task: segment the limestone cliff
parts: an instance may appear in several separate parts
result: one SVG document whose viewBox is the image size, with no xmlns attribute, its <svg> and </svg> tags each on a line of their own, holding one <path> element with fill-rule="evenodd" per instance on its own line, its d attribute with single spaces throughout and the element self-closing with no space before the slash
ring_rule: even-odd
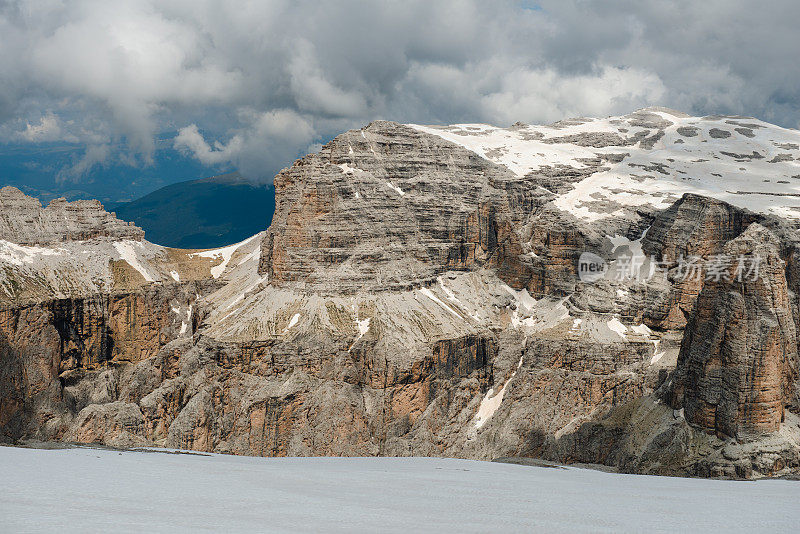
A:
<svg viewBox="0 0 800 534">
<path fill-rule="evenodd" d="M 759 224 L 753 224 L 741 235 L 727 244 L 722 251 L 735 260 L 717 278 L 706 282 L 698 298 L 692 318 L 687 326 L 678 361 L 673 398 L 674 405 L 685 410 L 685 419 L 695 426 L 735 437 L 745 434 L 776 432 L 785 418 L 785 410 L 792 400 L 793 383 L 797 378 L 797 338 L 789 300 L 784 263 L 780 258 L 777 238 Z M 753 273 L 750 265 L 741 270 L 740 262 L 756 264 L 758 271 Z"/>
<path fill-rule="evenodd" d="M 112 214 L 105 211 L 101 203 L 95 200 L 84 200 L 69 202 L 63 199 L 55 199 L 45 208 L 35 199 L 24 194 L 16 188 L 8 186 L 0 189 L 0 239 L 13 242 L 19 245 L 50 245 L 68 241 L 86 240 L 98 237 L 105 237 L 119 240 L 124 239 L 143 240 L 144 232 L 133 224 L 119 220 Z"/>
<path fill-rule="evenodd" d="M 608 119 L 577 119 L 546 125 L 424 127 L 381 121 L 344 133 L 276 176 L 276 211 L 271 228 L 241 243 L 209 251 L 183 251 L 157 246 L 95 204 L 56 202 L 47 208 L 9 189 L 0 210 L 4 233 L 0 243 L 0 437 L 10 441 L 30 439 L 159 446 L 252 455 L 440 455 L 485 459 L 503 456 L 536 456 L 567 462 L 597 462 L 628 471 L 685 475 L 755 477 L 782 474 L 800 469 L 800 427 L 797 372 L 799 202 L 785 183 L 795 158 L 744 158 L 749 152 L 793 154 L 795 133 L 735 118 L 691 117 L 655 108 Z M 722 254 L 767 257 L 762 278 L 740 284 L 708 279 L 708 262 Z M 585 252 L 608 268 L 599 279 L 582 279 L 578 267 Z M 753 134 L 704 144 L 704 139 L 730 122 Z M 696 277 L 686 278 L 682 261 L 689 256 L 702 262 Z"/>
<path fill-rule="evenodd" d="M 407 289 L 431 281 L 444 271 L 497 267 L 500 276 L 519 287 L 530 277 L 517 227 L 537 207 L 553 196 L 547 191 L 524 182 L 507 169 L 441 139 L 395 123 L 377 121 L 363 129 L 342 134 L 316 154 L 307 156 L 275 177 L 276 211 L 262 249 L 260 272 L 269 275 L 272 283 L 301 282 L 307 290 L 326 293 Z"/>
</svg>

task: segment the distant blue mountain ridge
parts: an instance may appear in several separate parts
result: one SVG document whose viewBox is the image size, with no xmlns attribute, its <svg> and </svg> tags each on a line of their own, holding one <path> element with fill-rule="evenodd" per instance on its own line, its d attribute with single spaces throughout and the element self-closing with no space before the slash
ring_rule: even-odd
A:
<svg viewBox="0 0 800 534">
<path fill-rule="evenodd" d="M 83 156 L 86 147 L 62 143 L 22 144 L 0 144 L 0 186 L 11 185 L 40 200 L 44 206 L 55 198 L 101 200 L 108 211 L 115 211 L 120 219 L 133 222 L 145 230 L 147 239 L 162 245 L 181 248 L 213 248 L 237 242 L 267 228 L 274 212 L 274 188 L 270 185 L 252 183 L 236 173 L 221 174 L 230 169 L 222 167 L 207 167 L 169 147 L 166 141 L 160 139 L 151 164 L 138 166 L 113 161 L 96 166 L 77 178 L 64 172 Z M 216 173 L 212 178 L 189 179 Z"/>
<path fill-rule="evenodd" d="M 164 246 L 193 249 L 219 247 L 241 241 L 267 228 L 273 216 L 275 203 L 274 186 L 251 183 L 236 172 L 204 179 L 187 181 L 169 185 L 131 202 L 107 203 L 106 210 L 115 212 L 118 218 L 133 222 L 144 230 L 146 239 Z"/>
</svg>

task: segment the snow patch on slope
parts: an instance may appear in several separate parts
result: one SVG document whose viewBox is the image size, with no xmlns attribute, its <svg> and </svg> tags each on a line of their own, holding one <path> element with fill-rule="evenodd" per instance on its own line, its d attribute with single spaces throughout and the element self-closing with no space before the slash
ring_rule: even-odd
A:
<svg viewBox="0 0 800 534">
<path fill-rule="evenodd" d="M 36 246 L 27 246 L 21 245 L 0 239 L 0 260 L 19 266 L 26 264 L 35 265 L 41 256 L 49 256 L 60 255 L 66 253 L 66 249 L 47 248 Z"/>
<path fill-rule="evenodd" d="M 517 371 L 521 366 L 523 362 L 523 357 L 521 357 L 516 367 L 512 372 L 508 380 L 503 385 L 495 395 L 493 387 L 489 390 L 482 400 L 477 413 L 474 418 L 474 428 L 479 429 L 494 415 L 501 405 L 508 386 L 516 375 Z"/>
<path fill-rule="evenodd" d="M 533 327 L 537 319 L 532 316 L 533 308 L 535 304 L 535 300 L 529 295 L 526 289 L 518 291 L 503 283 L 503 289 L 513 296 L 515 301 L 512 306 L 511 319 L 512 326 L 515 328 L 522 326 Z"/>
<path fill-rule="evenodd" d="M 609 328 L 614 332 L 618 334 L 621 338 L 625 339 L 627 331 L 627 328 L 618 318 L 614 317 L 606 323 Z"/>
<path fill-rule="evenodd" d="M 339 165 L 339 166 L 345 174 L 349 174 L 349 175 L 362 173 L 366 171 L 353 167 L 350 166 L 346 163 L 344 163 Z"/>
<path fill-rule="evenodd" d="M 300 317 L 300 313 L 295 313 L 290 320 L 288 324 L 285 328 L 283 332 L 285 333 L 289 331 L 291 329 L 298 324 Z"/>
<path fill-rule="evenodd" d="M 119 255 L 119 259 L 125 261 L 142 275 L 146 281 L 151 282 L 155 281 L 157 277 L 153 276 L 151 273 L 140 260 L 139 253 L 142 248 L 142 243 L 135 241 L 126 240 L 124 241 L 114 242 L 113 245 Z"/>
<path fill-rule="evenodd" d="M 388 187 L 398 193 L 401 197 L 405 195 L 406 194 L 400 187 L 396 186 L 393 182 L 389 181 L 386 182 L 387 187 Z"/>
<path fill-rule="evenodd" d="M 364 336 L 363 335 L 367 333 L 370 327 L 371 318 L 367 318 L 362 320 L 356 319 L 356 323 L 359 333 L 357 340 Z"/>
<path fill-rule="evenodd" d="M 217 265 L 212 267 L 210 271 L 213 278 L 217 278 L 223 274 L 234 253 L 240 248 L 248 244 L 263 234 L 259 233 L 245 240 L 235 244 L 220 248 L 207 250 L 191 254 L 190 256 L 194 256 L 208 258 L 219 259 L 222 261 Z"/>
<path fill-rule="evenodd" d="M 443 308 L 456 317 L 461 318 L 461 316 L 454 310 L 451 307 L 435 296 L 431 290 L 427 288 L 421 288 L 419 291 L 424 295 L 441 306 Z"/>
<path fill-rule="evenodd" d="M 437 279 L 438 283 L 442 290 L 445 294 L 448 299 L 456 303 L 461 304 L 461 302 L 456 296 L 453 291 L 444 284 L 443 277 L 440 275 Z"/>
<path fill-rule="evenodd" d="M 591 162 L 603 157 L 602 163 L 594 166 L 595 171 L 554 200 L 555 205 L 581 219 L 592 221 L 625 215 L 626 211 L 645 206 L 660 209 L 667 207 L 685 193 L 694 193 L 715 198 L 755 211 L 800 221 L 800 132 L 779 127 L 756 119 L 732 117 L 685 117 L 659 110 L 649 109 L 627 116 L 563 121 L 549 126 L 518 126 L 503 128 L 480 124 L 460 124 L 442 127 L 407 125 L 420 131 L 440 137 L 463 147 L 490 161 L 506 167 L 519 176 L 559 165 L 588 170 Z"/>
</svg>

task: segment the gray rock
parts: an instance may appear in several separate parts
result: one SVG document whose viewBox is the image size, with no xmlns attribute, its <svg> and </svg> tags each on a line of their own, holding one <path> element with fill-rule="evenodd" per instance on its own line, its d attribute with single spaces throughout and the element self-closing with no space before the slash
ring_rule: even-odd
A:
<svg viewBox="0 0 800 534">
<path fill-rule="evenodd" d="M 102 204 L 95 200 L 81 200 L 69 203 L 64 198 L 51 201 L 46 208 L 42 208 L 38 200 L 26 195 L 14 187 L 7 186 L 0 189 L 0 239 L 23 245 L 51 245 L 73 240 L 85 240 L 98 237 L 106 237 L 114 239 L 127 239 L 142 240 L 145 232 L 131 223 L 122 221 L 104 210 Z"/>
<path fill-rule="evenodd" d="M 683 127 L 678 127 L 677 132 L 681 135 L 687 137 L 696 137 L 699 133 L 699 128 L 690 126 L 685 126 Z"/>
</svg>

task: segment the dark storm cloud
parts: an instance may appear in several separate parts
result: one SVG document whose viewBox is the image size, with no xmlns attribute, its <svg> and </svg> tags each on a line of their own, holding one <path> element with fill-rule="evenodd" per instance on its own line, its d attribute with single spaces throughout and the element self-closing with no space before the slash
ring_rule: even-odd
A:
<svg viewBox="0 0 800 534">
<path fill-rule="evenodd" d="M 800 64 L 795 57 L 800 44 L 796 28 L 800 7 L 795 1 L 751 3 L 742 1 L 494 2 L 463 0 L 385 2 L 274 0 L 255 2 L 190 0 L 158 1 L 38 0 L 0 3 L 0 141 L 31 143 L 64 140 L 90 146 L 85 159 L 64 172 L 75 177 L 106 158 L 120 157 L 115 148 L 122 141 L 133 164 L 146 164 L 152 157 L 158 132 L 177 131 L 172 145 L 209 165 L 229 162 L 254 177 L 266 178 L 323 139 L 376 118 L 413 122 L 547 122 L 568 116 L 621 114 L 646 105 L 665 105 L 693 113 L 748 113 L 785 126 L 796 127 L 800 118 Z"/>
</svg>

